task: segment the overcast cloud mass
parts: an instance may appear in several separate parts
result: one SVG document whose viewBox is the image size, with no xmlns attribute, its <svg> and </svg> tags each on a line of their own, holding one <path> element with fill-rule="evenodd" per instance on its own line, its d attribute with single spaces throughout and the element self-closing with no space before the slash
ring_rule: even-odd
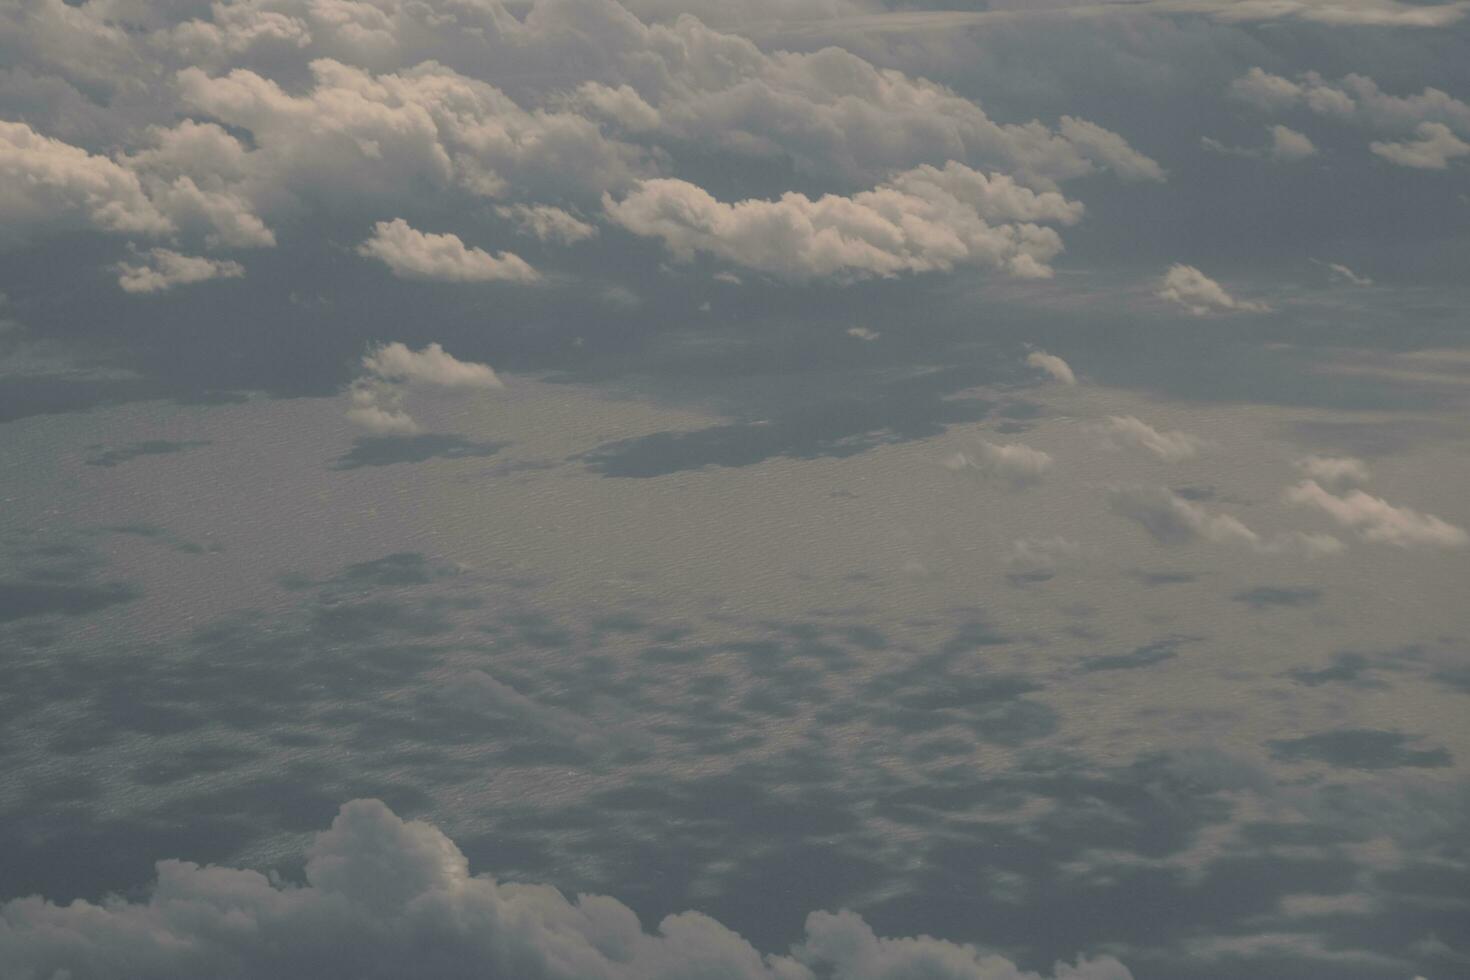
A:
<svg viewBox="0 0 1470 980">
<path fill-rule="evenodd" d="M 508 980 L 1404 980 L 1470 977 L 1470 32 L 1470 3 L 1429 0 L 1145 0 L 1137 3 L 848 0 L 0 0 L 0 980 L 486 977 Z"/>
</svg>

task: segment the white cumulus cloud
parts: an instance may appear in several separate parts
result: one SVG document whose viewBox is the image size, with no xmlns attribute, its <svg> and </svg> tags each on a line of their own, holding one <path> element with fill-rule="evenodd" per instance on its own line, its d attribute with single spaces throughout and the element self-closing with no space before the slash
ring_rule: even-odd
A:
<svg viewBox="0 0 1470 980">
<path fill-rule="evenodd" d="M 504 386 L 490 365 L 459 360 L 437 343 L 431 343 L 416 352 L 399 341 L 372 348 L 362 359 L 363 372 L 349 387 L 348 419 L 380 435 L 415 435 L 422 429 L 404 408 L 405 389 L 411 386 L 426 386 L 447 389 L 496 389 Z"/>
<path fill-rule="evenodd" d="M 143 263 L 123 262 L 117 266 L 119 286 L 128 293 L 152 293 L 168 290 L 177 285 L 190 284 L 221 278 L 238 278 L 244 275 L 245 270 L 238 262 L 186 255 L 164 248 L 153 248 Z"/>
<path fill-rule="evenodd" d="M 487 874 L 472 874 L 466 856 L 431 823 L 401 819 L 378 800 L 356 800 L 343 805 L 329 829 L 316 835 L 307 853 L 304 882 L 293 885 L 254 871 L 168 860 L 157 863 L 157 880 L 147 899 L 55 904 L 40 897 L 15 899 L 0 907 L 0 958 L 9 976 L 179 980 L 207 977 L 269 977 L 275 980 L 346 980 L 367 977 L 419 977 L 447 980 L 493 977 L 539 980 L 865 980 L 929 977 L 962 980 L 1041 980 L 1000 956 L 938 938 L 882 938 L 856 913 L 816 911 L 807 917 L 803 939 L 785 954 L 764 954 L 714 918 L 692 911 L 671 914 L 647 933 L 632 910 L 612 897 L 584 894 L 570 900 L 548 885 L 498 882 Z M 1109 955 L 1055 966 L 1056 980 L 1132 980 L 1130 970 Z"/>
<path fill-rule="evenodd" d="M 1239 300 L 1226 291 L 1219 283 L 1207 276 L 1196 267 L 1182 264 L 1174 264 L 1168 270 L 1158 286 L 1155 295 L 1178 304 L 1195 316 L 1237 312 L 1261 313 L 1270 311 L 1270 307 L 1263 303 Z"/>
<path fill-rule="evenodd" d="M 1339 494 L 1332 493 L 1314 480 L 1305 480 L 1288 489 L 1285 497 L 1290 502 L 1316 508 L 1329 516 L 1340 525 L 1354 530 L 1365 541 L 1388 544 L 1404 548 L 1425 547 L 1459 548 L 1470 544 L 1470 537 L 1464 529 L 1433 515 L 1422 513 L 1407 507 L 1394 506 L 1383 499 L 1357 489 L 1351 489 Z"/>
<path fill-rule="evenodd" d="M 604 198 L 609 220 L 635 234 L 660 239 L 676 258 L 687 261 L 700 252 L 786 280 L 834 279 L 839 281 L 946 270 L 965 265 L 1002 270 L 1023 278 L 1049 277 L 1048 261 L 1063 249 L 1059 234 L 1038 222 L 1070 225 L 1081 219 L 1083 207 L 1053 191 L 1035 192 L 1005 175 L 987 175 L 952 161 L 940 169 L 927 165 L 899 174 L 875 188 L 849 197 L 831 194 L 815 199 L 791 191 L 774 200 L 746 200 L 727 205 L 692 183 L 675 179 L 648 180 L 622 199 Z"/>
<path fill-rule="evenodd" d="M 531 266 L 513 253 L 503 252 L 493 255 L 479 248 L 469 247 L 456 235 L 423 232 L 413 228 L 403 219 L 376 222 L 373 235 L 357 247 L 358 254 L 380 260 L 401 278 L 447 282 L 534 281 L 540 277 Z"/>
</svg>

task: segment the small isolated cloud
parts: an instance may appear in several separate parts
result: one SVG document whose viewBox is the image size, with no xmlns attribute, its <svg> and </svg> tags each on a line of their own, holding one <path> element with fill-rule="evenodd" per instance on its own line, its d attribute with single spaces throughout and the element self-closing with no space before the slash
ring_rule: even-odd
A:
<svg viewBox="0 0 1470 980">
<path fill-rule="evenodd" d="M 1006 481 L 1018 490 L 1039 483 L 1053 465 L 1053 457 L 1048 453 L 1020 444 L 1000 445 L 982 441 L 974 456 L 956 452 L 942 461 L 945 467 L 955 472 L 974 471 L 990 478 Z"/>
<path fill-rule="evenodd" d="M 1464 529 L 1449 523 L 1436 516 L 1422 513 L 1406 507 L 1397 507 L 1380 498 L 1356 489 L 1337 494 L 1331 492 L 1314 479 L 1308 479 L 1286 490 L 1286 499 L 1293 503 L 1313 507 L 1328 515 L 1340 525 L 1354 530 L 1365 541 L 1388 544 L 1403 548 L 1422 547 L 1460 548 L 1470 544 L 1470 537 Z"/>
<path fill-rule="evenodd" d="M 1305 475 L 1319 484 L 1338 491 L 1360 487 L 1370 480 L 1371 472 L 1368 466 L 1363 460 L 1353 457 L 1330 457 L 1313 454 L 1299 459 L 1295 465 Z"/>
<path fill-rule="evenodd" d="M 1161 459 L 1171 462 L 1175 462 L 1195 457 L 1204 444 L 1201 439 L 1178 430 L 1168 431 L 1159 431 L 1134 416 L 1110 416 L 1104 421 L 1091 426 L 1093 430 L 1101 435 L 1103 446 L 1114 449 L 1129 446 L 1145 449 Z"/>
<path fill-rule="evenodd" d="M 856 326 L 850 328 L 846 331 L 847 335 L 854 338 L 862 341 L 869 342 L 879 339 L 881 335 L 879 332 L 863 326 Z"/>
<path fill-rule="evenodd" d="M 157 880 L 146 899 L 57 904 L 35 896 L 0 905 L 0 958 L 11 975 L 27 977 L 152 978 L 163 980 L 208 977 L 510 977 L 524 980 L 843 980 L 932 977 L 950 980 L 1037 977 L 998 955 L 928 936 L 881 938 L 857 913 L 816 911 L 808 915 L 801 940 L 786 953 L 763 954 L 719 921 L 692 910 L 667 915 L 650 934 L 632 910 L 613 897 L 584 894 L 572 901 L 547 884 L 499 882 L 487 874 L 472 874 L 467 858 L 455 843 L 430 823 L 401 819 L 379 800 L 356 800 L 343 805 L 329 829 L 316 835 L 307 852 L 303 883 L 291 884 L 255 871 L 169 860 L 157 863 Z M 1071 980 L 1133 980 L 1128 968 L 1109 955 L 1055 965 L 1055 977 Z"/>
<path fill-rule="evenodd" d="M 598 233 L 597 227 L 578 218 L 566 210 L 548 205 L 533 205 L 520 204 L 496 207 L 497 214 L 514 222 L 520 231 L 533 236 L 542 241 L 568 245 L 596 237 Z"/>
<path fill-rule="evenodd" d="M 925 165 L 898 174 L 873 189 L 847 197 L 831 194 L 815 199 L 791 191 L 776 199 L 722 203 L 698 185 L 675 179 L 646 180 L 619 201 L 605 195 L 604 206 L 610 221 L 637 235 L 660 239 L 677 260 L 689 261 L 699 252 L 794 283 L 822 279 L 845 282 L 866 278 L 951 270 L 962 265 L 998 269 L 1021 278 L 1046 278 L 1053 272 L 1047 263 L 1063 250 L 1059 234 L 1041 223 L 1072 225 L 1081 219 L 1084 207 L 1054 191 L 1035 192 L 1003 174 L 984 174 L 952 160 L 942 168 Z"/>
<path fill-rule="evenodd" d="M 1344 550 L 1341 542 L 1329 535 L 1289 532 L 1265 538 L 1232 515 L 1213 513 L 1164 487 L 1121 487 L 1109 491 L 1109 503 L 1114 512 L 1137 523 L 1162 544 L 1176 546 L 1196 541 L 1242 545 L 1262 553 L 1295 553 L 1310 557 L 1336 554 Z"/>
<path fill-rule="evenodd" d="M 1334 282 L 1344 282 L 1357 286 L 1369 286 L 1373 284 L 1373 279 L 1358 274 L 1348 267 L 1339 263 L 1325 262 L 1314 259 L 1311 261 L 1327 270 L 1328 278 Z"/>
<path fill-rule="evenodd" d="M 1283 125 L 1274 125 L 1270 127 L 1271 143 L 1268 153 L 1271 158 L 1281 162 L 1296 162 L 1314 156 L 1318 152 L 1315 146 L 1307 136 Z"/>
<path fill-rule="evenodd" d="M 356 251 L 361 255 L 382 261 L 400 278 L 442 282 L 535 281 L 540 276 L 528 263 L 508 251 L 493 255 L 479 248 L 467 247 L 457 235 L 420 232 L 400 218 L 375 223 L 373 236 L 359 245 Z"/>
<path fill-rule="evenodd" d="M 1194 316 L 1203 316 L 1220 313 L 1241 312 L 1264 313 L 1271 309 L 1266 304 L 1235 299 L 1218 283 L 1193 266 L 1174 264 L 1165 274 L 1155 295 L 1179 304 Z"/>
<path fill-rule="evenodd" d="M 1401 142 L 1372 142 L 1369 147 L 1372 153 L 1394 164 L 1419 169 L 1443 170 L 1447 168 L 1451 160 L 1470 154 L 1470 144 L 1456 136 L 1445 124 L 1434 122 L 1426 122 L 1417 126 L 1414 131 L 1415 139 Z"/>
<path fill-rule="evenodd" d="M 1076 377 L 1070 365 L 1061 357 L 1038 350 L 1028 354 L 1026 358 L 1026 364 L 1051 376 L 1054 380 L 1066 385 L 1076 385 Z"/>
<path fill-rule="evenodd" d="M 1271 138 L 1269 145 L 1258 147 L 1231 146 L 1209 137 L 1202 137 L 1201 144 L 1207 150 L 1228 155 L 1253 158 L 1268 158 L 1277 162 L 1292 163 L 1311 157 L 1319 151 L 1307 136 L 1282 125 L 1274 125 L 1267 128 Z"/>
<path fill-rule="evenodd" d="M 239 278 L 244 276 L 246 270 L 238 262 L 186 255 L 164 248 L 154 248 L 147 253 L 146 259 L 143 263 L 125 262 L 117 264 L 118 284 L 124 291 L 131 293 L 151 293 L 165 291 L 179 285 L 196 283 L 221 278 Z"/>
<path fill-rule="evenodd" d="M 501 388 L 503 384 L 489 365 L 459 360 L 447 352 L 437 343 L 431 343 L 416 352 L 400 342 L 392 342 L 369 351 L 362 359 L 363 374 L 353 381 L 349 389 L 350 405 L 347 418 L 379 435 L 392 436 L 413 436 L 423 431 L 403 407 L 405 389 L 412 385 L 464 390 Z"/>
</svg>

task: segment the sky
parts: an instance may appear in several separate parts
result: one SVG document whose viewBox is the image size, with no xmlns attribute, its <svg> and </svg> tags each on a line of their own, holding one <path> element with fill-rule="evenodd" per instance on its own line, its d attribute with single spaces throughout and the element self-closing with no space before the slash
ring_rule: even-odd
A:
<svg viewBox="0 0 1470 980">
<path fill-rule="evenodd" d="M 0 980 L 495 978 L 502 980 L 1440 980 L 1470 975 L 1470 2 L 1390 0 L 530 0 L 0 0 Z"/>
</svg>

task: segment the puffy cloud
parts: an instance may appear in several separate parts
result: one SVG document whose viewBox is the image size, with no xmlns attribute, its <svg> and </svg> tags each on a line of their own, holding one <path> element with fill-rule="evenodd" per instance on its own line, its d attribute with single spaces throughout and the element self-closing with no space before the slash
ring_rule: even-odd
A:
<svg viewBox="0 0 1470 980">
<path fill-rule="evenodd" d="M 976 471 L 988 477 L 1009 482 L 1016 490 L 1039 483 L 1055 462 L 1050 454 L 1018 443 L 1002 445 L 981 441 L 974 457 L 961 453 L 952 454 L 942 462 L 951 471 Z"/>
<path fill-rule="evenodd" d="M 1464 529 L 1449 523 L 1436 516 L 1422 513 L 1406 507 L 1393 506 L 1383 499 L 1354 488 L 1336 496 L 1314 480 L 1306 480 L 1288 489 L 1285 498 L 1293 503 L 1314 507 L 1328 515 L 1340 525 L 1355 530 L 1363 540 L 1407 548 L 1419 546 L 1457 548 L 1470 544 L 1470 537 Z"/>
<path fill-rule="evenodd" d="M 400 278 L 448 282 L 535 281 L 540 277 L 531 266 L 513 253 L 505 252 L 493 255 L 479 248 L 469 247 L 456 235 L 420 232 L 401 219 L 375 223 L 373 236 L 358 246 L 358 254 L 383 261 Z"/>
<path fill-rule="evenodd" d="M 1122 487 L 1109 491 L 1109 503 L 1114 512 L 1138 523 L 1155 539 L 1166 545 L 1179 545 L 1199 540 L 1211 543 L 1243 545 L 1262 553 L 1298 553 L 1309 557 L 1336 554 L 1344 550 L 1341 542 L 1328 535 L 1291 532 L 1265 538 L 1232 515 L 1211 513 L 1201 506 L 1184 498 L 1165 487 Z"/>
<path fill-rule="evenodd" d="M 1305 72 L 1292 80 L 1253 68 L 1229 85 L 1231 95 L 1270 113 L 1301 106 L 1315 113 L 1357 123 L 1381 132 L 1403 133 L 1414 138 L 1400 141 L 1376 141 L 1369 144 L 1372 153 L 1395 164 L 1421 169 L 1444 169 L 1452 159 L 1470 154 L 1470 144 L 1460 137 L 1470 137 L 1470 105 L 1436 88 L 1427 88 L 1418 95 L 1396 96 L 1383 92 L 1372 78 L 1351 73 L 1334 84 L 1315 72 Z"/>
<path fill-rule="evenodd" d="M 520 230 L 544 242 L 553 242 L 569 245 L 595 237 L 598 233 L 597 227 L 582 220 L 563 209 L 548 205 L 520 205 L 497 207 L 497 214 L 516 223 Z"/>
<path fill-rule="evenodd" d="M 387 381 L 419 383 L 451 388 L 499 388 L 503 385 L 493 370 L 486 364 L 461 361 L 447 352 L 437 343 L 430 343 L 417 352 L 400 342 L 393 342 L 376 348 L 363 357 L 362 365 L 368 373 Z"/>
<path fill-rule="evenodd" d="M 369 351 L 362 359 L 363 374 L 349 386 L 348 419 L 380 435 L 393 436 L 415 435 L 423 430 L 403 407 L 405 389 L 410 386 L 427 386 L 448 389 L 492 389 L 504 387 L 490 365 L 459 360 L 447 352 L 437 343 L 431 343 L 417 352 L 400 342 L 392 342 Z"/>
<path fill-rule="evenodd" d="M 124 262 L 117 266 L 119 286 L 128 293 L 150 293 L 168 290 L 177 285 L 196 283 L 219 278 L 238 278 L 244 276 L 244 268 L 237 262 L 185 255 L 165 248 L 154 248 L 148 254 L 148 261 L 142 264 Z"/>
<path fill-rule="evenodd" d="M 0 241 L 18 243 L 39 227 L 92 227 L 105 231 L 157 236 L 173 232 L 177 227 L 148 197 L 136 173 L 107 158 L 38 133 L 25 123 L 0 121 Z"/>
<path fill-rule="evenodd" d="M 1053 191 L 1036 192 L 1003 175 L 985 175 L 953 160 L 941 169 L 926 165 L 900 174 L 876 188 L 847 197 L 829 194 L 814 200 L 794 191 L 774 200 L 747 200 L 727 205 L 692 183 L 673 179 L 647 180 L 623 199 L 604 198 L 608 219 L 637 235 L 659 238 L 676 258 L 687 261 L 700 251 L 789 281 L 832 278 L 840 281 L 951 269 L 963 265 L 1002 269 L 1016 276 L 1033 278 L 1050 276 L 1048 261 L 1063 249 L 1058 233 L 1035 222 L 1045 221 L 1066 225 L 1080 221 L 1083 207 Z"/>
<path fill-rule="evenodd" d="M 1283 125 L 1270 126 L 1271 142 L 1269 154 L 1273 159 L 1283 162 L 1296 162 L 1317 154 L 1317 148 L 1308 137 Z"/>
<path fill-rule="evenodd" d="M 1317 153 L 1315 145 L 1303 134 L 1282 125 L 1274 125 L 1267 128 L 1272 141 L 1264 147 L 1249 147 L 1231 146 L 1209 137 L 1201 138 L 1201 145 L 1206 149 L 1219 153 L 1235 156 L 1253 158 L 1268 158 L 1277 162 L 1292 163 L 1311 157 Z"/>
<path fill-rule="evenodd" d="M 1181 431 L 1159 431 L 1133 416 L 1110 416 L 1104 421 L 1091 427 L 1102 436 L 1104 445 L 1111 448 L 1127 445 L 1144 449 L 1169 462 L 1176 462 L 1196 456 L 1203 444 L 1202 440 Z"/>
<path fill-rule="evenodd" d="M 1451 160 L 1470 154 L 1470 143 L 1460 139 L 1443 123 L 1427 122 L 1416 126 L 1414 140 L 1399 142 L 1372 142 L 1369 147 L 1372 153 L 1394 164 L 1419 169 L 1446 169 Z"/>
<path fill-rule="evenodd" d="M 861 917 L 851 912 L 813 912 L 807 919 L 804 939 L 786 955 L 764 955 L 716 920 L 695 911 L 668 915 L 653 934 L 644 931 L 635 913 L 613 897 L 580 894 L 573 902 L 547 885 L 498 882 L 486 874 L 471 874 L 466 857 L 449 838 L 429 823 L 402 819 L 377 800 L 356 800 L 341 807 L 329 830 L 318 834 L 308 849 L 304 884 L 286 884 L 257 872 L 166 859 L 157 865 L 157 880 L 147 900 L 57 905 L 38 897 L 16 899 L 0 907 L 0 959 L 14 976 L 92 978 L 272 977 L 281 980 L 408 976 L 459 978 L 506 976 L 526 980 L 870 980 L 922 977 L 950 980 L 1040 980 L 1002 957 L 936 938 L 879 938 Z M 1056 966 L 1056 980 L 1131 980 L 1131 972 L 1113 957 L 1104 956 Z"/>
<path fill-rule="evenodd" d="M 1315 482 L 1335 490 L 1354 488 L 1367 483 L 1371 477 L 1370 469 L 1363 460 L 1353 457 L 1332 457 L 1317 455 L 1309 455 L 1296 461 L 1296 467 Z"/>
<path fill-rule="evenodd" d="M 1160 298 L 1176 302 L 1195 316 L 1232 312 L 1267 312 L 1271 309 L 1266 304 L 1235 299 L 1218 283 L 1193 266 L 1175 264 L 1169 268 L 1155 294 Z"/>
<path fill-rule="evenodd" d="M 859 340 L 867 342 L 875 341 L 882 336 L 879 332 L 863 326 L 856 326 L 850 328 L 846 331 L 847 335 Z"/>
<path fill-rule="evenodd" d="M 398 73 L 374 74 L 360 67 L 322 57 L 311 62 L 312 87 L 300 95 L 289 94 L 271 79 L 240 67 L 215 77 L 194 66 L 179 71 L 176 83 L 186 107 L 250 132 L 256 148 L 248 156 L 253 186 L 261 197 L 273 197 L 282 207 L 281 195 L 310 195 L 314 202 L 344 205 L 364 198 L 377 203 L 408 200 L 426 189 L 491 197 L 517 193 L 589 194 L 626 185 L 644 169 L 642 150 L 604 137 L 597 123 L 572 111 L 526 110 L 495 86 L 429 61 Z"/>
<path fill-rule="evenodd" d="M 1066 385 L 1076 385 L 1076 376 L 1068 363 L 1060 357 L 1039 350 L 1030 352 L 1026 358 L 1026 364 L 1051 376 L 1054 380 Z"/>
</svg>

